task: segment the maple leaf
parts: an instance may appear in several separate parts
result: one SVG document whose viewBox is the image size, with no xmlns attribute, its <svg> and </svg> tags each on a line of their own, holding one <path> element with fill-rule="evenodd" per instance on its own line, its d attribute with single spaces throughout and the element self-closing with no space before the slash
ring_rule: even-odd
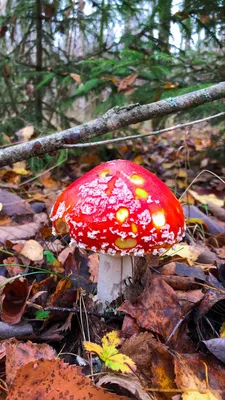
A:
<svg viewBox="0 0 225 400">
<path fill-rule="evenodd" d="M 86 341 L 83 343 L 86 350 L 98 354 L 99 358 L 104 362 L 107 367 L 112 369 L 116 371 L 120 371 L 123 373 L 131 373 L 136 370 L 136 366 L 133 360 L 129 357 L 119 352 L 116 348 L 120 343 L 120 339 L 117 331 L 112 331 L 104 336 L 102 339 L 102 346 L 91 342 Z"/>
</svg>

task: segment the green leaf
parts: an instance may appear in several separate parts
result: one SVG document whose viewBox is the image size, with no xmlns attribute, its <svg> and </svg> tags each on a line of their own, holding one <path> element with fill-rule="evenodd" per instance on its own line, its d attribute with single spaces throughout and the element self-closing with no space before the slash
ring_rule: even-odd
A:
<svg viewBox="0 0 225 400">
<path fill-rule="evenodd" d="M 47 250 L 46 251 L 45 249 L 44 254 L 46 258 L 47 263 L 52 265 L 55 260 L 56 262 L 56 259 L 54 255 L 51 251 Z"/>
<path fill-rule="evenodd" d="M 35 319 L 42 320 L 44 320 L 48 318 L 50 313 L 49 311 L 40 310 L 36 310 L 35 315 Z"/>
</svg>

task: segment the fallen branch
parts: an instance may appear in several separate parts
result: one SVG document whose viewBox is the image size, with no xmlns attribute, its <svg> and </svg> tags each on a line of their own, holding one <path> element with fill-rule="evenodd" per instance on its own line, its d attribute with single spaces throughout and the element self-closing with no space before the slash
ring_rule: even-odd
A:
<svg viewBox="0 0 225 400">
<path fill-rule="evenodd" d="M 26 159 L 30 157 L 53 152 L 62 148 L 66 144 L 73 144 L 89 140 L 92 138 L 106 133 L 132 124 L 184 110 L 225 97 L 225 81 L 216 85 L 184 95 L 174 98 L 170 98 L 154 103 L 145 105 L 133 104 L 122 107 L 115 107 L 99 118 L 73 128 L 24 143 L 13 146 L 0 151 L 0 167 L 12 163 Z"/>
<path fill-rule="evenodd" d="M 166 128 L 160 130 L 152 131 L 148 133 L 143 134 L 131 135 L 118 138 L 110 139 L 94 142 L 89 142 L 74 144 L 63 145 L 63 148 L 77 148 L 90 147 L 112 143 L 114 144 L 123 141 L 130 140 L 134 140 L 147 137 L 150 136 L 154 136 L 159 134 L 186 127 L 195 125 L 204 122 L 217 118 L 218 118 L 225 115 L 225 111 L 217 114 L 203 118 L 198 120 L 192 121 L 185 123 L 176 125 Z"/>
</svg>

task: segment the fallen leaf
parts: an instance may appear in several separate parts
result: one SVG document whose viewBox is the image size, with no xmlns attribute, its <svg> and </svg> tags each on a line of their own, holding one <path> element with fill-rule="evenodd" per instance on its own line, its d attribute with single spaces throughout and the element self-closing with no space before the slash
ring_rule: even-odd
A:
<svg viewBox="0 0 225 400">
<path fill-rule="evenodd" d="M 206 393 L 201 393 L 197 391 L 189 391 L 187 390 L 186 392 L 182 394 L 182 399 L 185 400 L 218 400 L 218 397 L 213 394 L 210 390 L 207 390 Z"/>
<path fill-rule="evenodd" d="M 52 294 L 49 301 L 49 305 L 52 306 L 58 306 L 61 304 L 59 303 L 64 294 L 70 290 L 72 288 L 72 293 L 73 291 L 72 297 L 70 303 L 72 304 L 67 304 L 67 307 L 72 306 L 72 305 L 76 298 L 76 290 L 71 287 L 73 286 L 73 285 L 72 281 L 65 278 L 59 281 L 56 288 L 55 293 Z"/>
<path fill-rule="evenodd" d="M 24 142 L 26 142 L 30 140 L 34 132 L 34 127 L 32 125 L 28 125 L 30 126 L 27 126 L 16 132 L 16 134 L 19 139 L 20 140 Z"/>
<path fill-rule="evenodd" d="M 215 217 L 219 219 L 221 221 L 225 222 L 225 209 L 215 204 L 210 201 L 207 202 L 209 203 L 207 203 L 211 212 L 213 213 Z"/>
<path fill-rule="evenodd" d="M 52 189 L 57 190 L 59 187 L 59 182 L 58 182 L 53 178 L 51 176 L 50 172 L 48 171 L 44 173 L 39 177 L 39 179 L 43 186 L 47 189 Z"/>
<path fill-rule="evenodd" d="M 32 361 L 24 365 L 19 369 L 17 371 L 15 379 L 10 387 L 7 399 L 10 400 L 23 400 L 27 398 L 34 399 L 43 399 L 48 400 L 54 399 L 72 400 L 70 399 L 82 400 L 86 399 L 111 400 L 128 400 L 128 398 L 109 393 L 103 389 L 95 386 L 90 379 L 81 373 L 80 367 L 70 366 L 59 359 L 53 360 L 38 360 Z"/>
<path fill-rule="evenodd" d="M 21 225 L 9 226 L 2 226 L 0 230 L 0 242 L 5 244 L 6 240 L 14 241 L 20 239 L 26 239 L 36 235 L 35 234 L 39 231 L 40 224 L 33 222 Z"/>
<path fill-rule="evenodd" d="M 15 194 L 8 191 L 4 189 L 0 189 L 0 202 L 1 202 L 3 206 L 2 211 L 9 216 L 16 215 L 22 215 L 33 214 L 33 212 L 28 202 Z"/>
<path fill-rule="evenodd" d="M 14 163 L 13 166 L 12 170 L 16 173 L 20 175 L 21 175 L 25 176 L 31 174 L 29 173 L 31 172 L 27 171 L 26 166 L 26 161 L 19 161 L 21 162 Z"/>
<path fill-rule="evenodd" d="M 0 321 L 0 336 L 2 340 L 12 338 L 32 337 L 33 333 L 33 328 L 31 324 L 29 323 L 23 322 L 19 322 L 19 323 L 15 325 L 11 325 Z"/>
<path fill-rule="evenodd" d="M 27 300 L 30 294 L 31 286 L 29 287 L 27 279 L 22 278 L 18 278 L 11 282 L 6 284 L 3 290 L 2 299 L 2 312 L 1 317 L 3 321 L 9 324 L 17 324 L 21 319 L 25 310 Z"/>
<path fill-rule="evenodd" d="M 124 342 L 120 351 L 132 358 L 137 368 L 137 374 L 140 374 L 142 378 L 147 384 L 151 381 L 152 386 L 166 390 L 176 388 L 174 381 L 174 372 L 172 367 L 173 363 L 173 359 L 172 355 L 169 351 L 167 346 L 154 338 L 152 334 L 148 332 L 143 332 L 135 335 L 128 339 Z"/>
<path fill-rule="evenodd" d="M 215 220 L 211 217 L 205 214 L 201 211 L 195 206 L 194 205 L 190 205 L 188 206 L 183 206 L 184 211 L 185 215 L 188 219 L 201 219 L 207 227 L 208 232 L 213 235 L 224 233 L 225 229 L 224 226 L 222 226 Z"/>
<path fill-rule="evenodd" d="M 203 342 L 211 353 L 220 360 L 220 361 L 225 362 L 225 338 L 220 337 L 222 338 L 217 338 L 208 340 L 204 340 Z"/>
<path fill-rule="evenodd" d="M 209 360 L 205 357 L 196 353 L 192 354 L 177 354 L 174 358 L 174 368 L 176 377 L 175 380 L 178 388 L 182 390 L 189 395 L 190 391 L 194 391 L 207 394 L 208 392 L 213 393 L 213 390 L 224 390 L 225 368 L 214 359 Z M 219 400 L 223 398 L 222 393 L 218 392 L 216 394 L 216 399 Z M 203 400 L 207 400 L 207 397 L 201 398 L 200 396 L 199 400 Z M 208 383 L 207 385 L 206 378 L 206 373 L 208 376 Z"/>
<path fill-rule="evenodd" d="M 17 261 L 19 260 L 15 257 L 9 257 L 3 260 L 3 264 L 5 264 L 7 270 L 10 277 L 12 277 L 16 276 L 20 274 L 24 271 L 24 268 L 21 267 L 17 264 L 21 264 Z"/>
<path fill-rule="evenodd" d="M 196 192 L 197 191 L 190 190 L 188 191 L 195 199 L 196 200 L 203 204 L 208 204 L 208 202 L 210 202 L 220 207 L 222 207 L 224 204 L 224 200 L 220 199 L 213 194 L 214 193 L 210 194 L 201 195 Z"/>
<path fill-rule="evenodd" d="M 96 353 L 99 357 L 104 362 L 107 367 L 112 369 L 116 371 L 120 371 L 123 373 L 129 373 L 134 372 L 136 368 L 135 364 L 132 359 L 124 354 L 120 353 L 116 348 L 120 343 L 120 339 L 117 331 L 112 331 L 104 336 L 102 339 L 102 346 L 98 344 L 86 341 L 83 342 L 84 346 L 87 351 Z"/>
<path fill-rule="evenodd" d="M 147 286 L 141 294 L 132 305 L 127 299 L 118 309 L 128 314 L 135 319 L 138 325 L 142 328 L 148 329 L 161 335 L 165 339 L 167 339 L 178 322 L 181 318 L 183 314 L 181 306 L 179 305 L 179 301 L 175 291 L 160 277 L 154 277 L 151 282 L 150 286 Z"/>
<path fill-rule="evenodd" d="M 143 389 L 142 388 L 140 381 L 135 377 L 133 377 L 119 376 L 115 375 L 108 374 L 98 380 L 97 385 L 101 387 L 101 386 L 108 385 L 106 386 L 110 388 L 110 384 L 115 385 L 122 387 L 127 390 L 139 400 L 147 400 L 151 399 L 150 395 Z"/>
<path fill-rule="evenodd" d="M 56 351 L 52 347 L 47 344 L 43 344 L 39 343 L 38 344 L 28 341 L 26 343 L 20 342 L 15 339 L 6 341 L 5 348 L 6 346 L 6 379 L 8 386 L 12 383 L 16 375 L 17 371 L 21 366 L 26 364 L 32 361 L 39 359 L 51 360 L 56 358 Z"/>
<path fill-rule="evenodd" d="M 174 246 L 174 249 L 170 249 L 166 252 L 166 256 L 172 256 L 170 257 L 177 256 L 178 256 L 187 261 L 190 266 L 192 266 L 198 258 L 201 253 L 200 247 L 199 247 L 196 245 L 189 245 L 185 243 L 179 243 Z"/>
<path fill-rule="evenodd" d="M 31 239 L 27 241 L 26 241 L 24 246 L 21 251 L 20 254 L 28 258 L 29 260 L 34 261 L 42 261 L 43 259 L 43 250 L 42 246 L 36 241 Z"/>
</svg>

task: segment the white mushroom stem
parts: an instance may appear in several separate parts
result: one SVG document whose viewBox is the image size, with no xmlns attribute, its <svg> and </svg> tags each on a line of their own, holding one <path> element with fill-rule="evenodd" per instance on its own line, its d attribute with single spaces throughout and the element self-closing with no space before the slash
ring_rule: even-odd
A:
<svg viewBox="0 0 225 400">
<path fill-rule="evenodd" d="M 123 257 L 100 254 L 99 265 L 99 270 L 97 290 L 97 298 L 101 304 L 103 309 L 105 309 L 107 305 L 106 302 L 110 303 L 123 293 L 122 292 L 124 287 L 124 281 L 129 277 L 133 276 L 133 261 L 131 256 L 125 256 Z"/>
</svg>

